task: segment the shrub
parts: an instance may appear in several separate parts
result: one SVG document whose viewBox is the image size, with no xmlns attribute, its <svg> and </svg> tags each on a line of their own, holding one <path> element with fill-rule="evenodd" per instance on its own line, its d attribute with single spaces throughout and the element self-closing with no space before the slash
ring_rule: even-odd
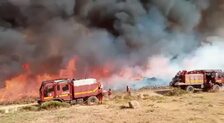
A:
<svg viewBox="0 0 224 123">
<path fill-rule="evenodd" d="M 39 107 L 37 106 L 24 106 L 26 107 L 22 107 L 21 110 L 24 111 L 38 111 L 39 109 Z"/>
<path fill-rule="evenodd" d="M 179 88 L 175 88 L 171 90 L 166 93 L 165 96 L 180 96 L 187 93 L 185 90 Z"/>
<path fill-rule="evenodd" d="M 56 109 L 64 107 L 68 107 L 71 105 L 69 104 L 64 102 L 54 101 L 48 101 L 50 102 L 46 102 L 41 105 L 37 105 L 27 106 L 21 108 L 20 111 L 34 111 L 47 110 Z"/>
<path fill-rule="evenodd" d="M 41 107 L 38 108 L 47 110 L 51 109 L 55 109 L 63 107 L 68 107 L 71 105 L 69 104 L 64 102 L 54 101 L 48 101 L 50 102 L 46 102 L 39 106 Z"/>
</svg>

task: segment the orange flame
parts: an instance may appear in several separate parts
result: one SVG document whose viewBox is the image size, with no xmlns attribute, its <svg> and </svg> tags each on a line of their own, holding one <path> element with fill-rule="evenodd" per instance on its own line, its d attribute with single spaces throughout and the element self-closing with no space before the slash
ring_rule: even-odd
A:
<svg viewBox="0 0 224 123">
<path fill-rule="evenodd" d="M 5 85 L 6 85 L 4 88 L 0 89 L 0 102 L 7 101 L 12 101 L 17 100 L 23 97 L 29 97 L 29 96 L 33 97 L 37 97 L 39 93 L 39 88 L 41 84 L 42 81 L 47 80 L 55 79 L 60 78 L 73 78 L 75 74 L 76 70 L 76 59 L 73 59 L 69 61 L 66 68 L 59 71 L 59 75 L 51 75 L 44 73 L 46 74 L 36 75 L 34 76 L 31 74 L 32 72 L 28 63 L 22 65 L 23 71 L 24 72 L 15 77 L 5 81 Z"/>
<path fill-rule="evenodd" d="M 38 97 L 39 92 L 39 88 L 41 84 L 42 81 L 63 78 L 74 78 L 79 76 L 77 73 L 77 64 L 78 58 L 76 57 L 70 60 L 69 60 L 65 68 L 60 70 L 59 70 L 57 75 L 50 75 L 46 73 L 44 73 L 40 75 L 33 75 L 29 64 L 27 63 L 22 65 L 23 69 L 23 73 L 22 73 L 17 76 L 6 81 L 5 82 L 6 86 L 2 89 L 0 89 L 0 102 L 5 101 L 17 100 L 21 98 L 21 97 L 32 96 Z M 114 73 L 115 66 L 111 63 L 108 63 L 103 66 L 97 66 L 89 68 L 88 69 L 85 74 L 85 78 L 90 77 L 91 77 L 95 78 L 99 80 L 106 80 L 111 77 Z M 117 71 L 117 75 L 121 77 L 125 77 L 132 80 L 141 78 L 141 76 L 136 74 L 131 70 L 127 69 L 124 69 L 119 72 L 120 71 Z M 107 82 L 105 83 L 111 84 L 111 82 Z"/>
<path fill-rule="evenodd" d="M 21 97 L 28 96 L 33 96 L 37 97 L 39 93 L 39 88 L 41 84 L 42 81 L 47 80 L 62 78 L 74 78 L 76 74 L 77 70 L 77 68 L 76 67 L 78 58 L 77 58 L 70 59 L 65 68 L 58 71 L 58 75 L 51 75 L 44 73 L 46 74 L 36 75 L 32 75 L 32 70 L 30 69 L 30 65 L 27 63 L 22 65 L 23 69 L 23 73 L 22 73 L 15 77 L 5 81 L 6 86 L 5 87 L 5 88 L 0 89 L 0 102 L 8 100 L 7 101 L 20 99 Z M 110 76 L 112 68 L 110 64 L 108 64 L 103 67 L 98 67 L 100 68 L 94 67 L 96 68 L 91 68 L 86 76 L 87 77 L 93 77 L 98 79 L 100 78 L 104 78 Z"/>
<path fill-rule="evenodd" d="M 31 76 L 27 73 L 23 73 L 25 74 L 21 74 L 13 78 L 6 81 L 5 84 L 6 84 L 5 88 L 1 89 L 0 92 L 0 102 L 5 101 L 12 101 L 22 98 L 20 97 L 29 96 L 38 96 L 38 90 L 42 80 L 46 80 L 54 78 L 55 77 L 46 74 L 42 75 L 39 75 L 35 77 L 29 77 Z"/>
</svg>

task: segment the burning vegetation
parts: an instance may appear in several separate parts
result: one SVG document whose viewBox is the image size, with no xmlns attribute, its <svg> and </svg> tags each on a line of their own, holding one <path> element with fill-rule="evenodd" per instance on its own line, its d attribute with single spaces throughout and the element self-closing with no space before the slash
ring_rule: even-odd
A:
<svg viewBox="0 0 224 123">
<path fill-rule="evenodd" d="M 114 89 L 118 89 L 122 86 L 137 83 L 144 86 L 148 83 L 152 83 L 156 85 L 162 82 L 149 79 L 142 81 L 144 77 L 149 78 L 155 77 L 159 80 L 166 81 L 164 85 L 168 84 L 172 76 L 181 69 L 197 69 L 201 67 L 204 69 L 219 69 L 223 67 L 222 59 L 219 54 L 224 53 L 223 35 L 224 3 L 220 0 L 46 0 L 0 0 L 0 69 L 0 101 L 18 99 L 24 96 L 34 96 L 38 95 L 38 91 L 41 81 L 58 78 L 86 78 L 93 77 L 103 82 L 107 87 L 109 86 Z M 206 38 L 210 36 L 216 36 L 212 38 Z M 207 58 L 208 55 L 213 58 Z"/>
</svg>

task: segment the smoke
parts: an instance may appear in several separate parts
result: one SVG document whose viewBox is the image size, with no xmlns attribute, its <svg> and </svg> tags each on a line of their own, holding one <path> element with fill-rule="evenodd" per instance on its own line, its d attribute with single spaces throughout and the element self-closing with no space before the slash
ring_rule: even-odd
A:
<svg viewBox="0 0 224 123">
<path fill-rule="evenodd" d="M 109 70 L 102 72 L 111 75 L 105 75 L 100 79 L 109 85 L 124 83 L 125 85 L 134 78 L 149 77 L 156 77 L 168 81 L 173 74 L 179 70 L 185 68 L 194 68 L 192 65 L 203 68 L 213 68 L 212 64 L 218 61 L 205 60 L 203 55 L 211 53 L 204 47 L 210 47 L 203 43 L 203 39 L 211 34 L 220 36 L 223 32 L 223 16 L 222 15 L 223 11 L 220 0 L 128 0 L 32 0 L 2 0 L 0 3 L 0 50 L 0 85 L 4 85 L 4 81 L 17 75 L 24 72 L 23 64 L 29 64 L 31 71 L 29 74 L 33 75 L 50 74 L 54 75 L 58 74 L 59 70 L 65 68 L 69 60 L 77 56 L 77 73 L 76 77 L 89 76 L 97 69 L 107 67 Z M 214 54 L 218 54 L 216 50 L 220 48 L 215 46 L 224 44 L 214 43 L 217 41 L 211 41 L 214 50 Z M 204 62 L 198 65 L 194 63 L 202 58 Z"/>
<path fill-rule="evenodd" d="M 109 84 L 111 88 L 115 89 L 117 88 L 121 88 L 128 84 L 132 86 L 133 88 L 138 89 L 143 87 L 154 86 L 168 86 L 172 78 L 178 71 L 183 70 L 199 70 L 203 69 L 207 70 L 212 69 L 219 70 L 223 68 L 224 68 L 223 58 L 221 56 L 224 52 L 224 37 L 212 36 L 206 39 L 207 41 L 206 43 L 202 43 L 201 46 L 192 52 L 186 55 L 182 58 L 172 59 L 173 56 L 157 55 L 151 57 L 147 60 L 147 64 L 146 67 L 136 66 L 133 67 L 129 66 L 125 66 L 125 67 L 121 73 L 117 74 L 115 74 L 106 80 L 107 81 L 112 83 L 106 83 Z M 126 74 L 121 74 L 124 73 Z"/>
<path fill-rule="evenodd" d="M 221 56 L 224 52 L 223 47 L 224 49 L 224 40 L 222 37 L 212 36 L 214 37 L 209 37 L 208 36 L 207 41 L 211 43 L 209 44 L 204 44 L 193 53 L 192 54 L 187 56 L 183 61 L 183 67 L 186 69 L 191 69 L 189 70 L 196 69 L 216 69 L 220 69 L 224 68 L 224 65 L 223 60 L 224 60 Z M 185 66 L 187 67 L 184 67 Z"/>
<path fill-rule="evenodd" d="M 223 24 L 224 16 L 223 14 L 224 10 L 224 1 L 220 0 L 216 0 L 212 1 L 212 0 L 210 2 L 210 7 L 203 13 L 204 19 L 205 20 L 201 23 L 200 27 L 201 25 L 201 30 L 205 33 L 212 35 L 217 35 L 222 36 L 224 23 Z"/>
</svg>

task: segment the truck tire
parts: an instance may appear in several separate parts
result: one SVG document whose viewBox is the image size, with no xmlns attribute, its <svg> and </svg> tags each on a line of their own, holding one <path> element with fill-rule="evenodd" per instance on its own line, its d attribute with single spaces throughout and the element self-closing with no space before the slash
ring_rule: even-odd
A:
<svg viewBox="0 0 224 123">
<path fill-rule="evenodd" d="M 99 101 L 97 97 L 96 96 L 92 96 L 87 99 L 87 104 L 90 105 L 95 105 L 99 103 Z"/>
<path fill-rule="evenodd" d="M 220 86 L 218 84 L 214 84 L 216 85 L 213 85 L 212 90 L 213 92 L 217 92 L 220 91 Z"/>
<path fill-rule="evenodd" d="M 196 89 L 192 86 L 187 86 L 186 89 L 187 92 L 193 93 L 195 90 Z"/>
</svg>

